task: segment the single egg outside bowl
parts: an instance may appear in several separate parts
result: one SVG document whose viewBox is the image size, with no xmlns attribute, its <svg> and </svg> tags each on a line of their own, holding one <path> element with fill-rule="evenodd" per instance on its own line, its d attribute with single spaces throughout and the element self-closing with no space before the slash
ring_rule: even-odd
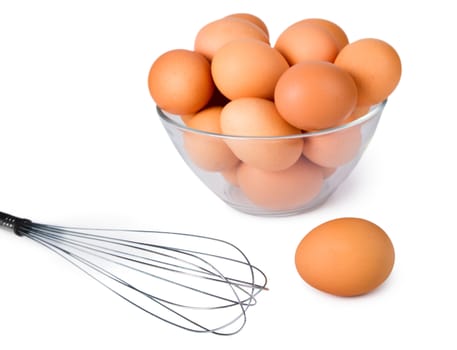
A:
<svg viewBox="0 0 457 350">
<path fill-rule="evenodd" d="M 367 113 L 348 123 L 328 129 L 285 136 L 253 137 L 221 134 L 218 130 L 210 127 L 207 131 L 190 127 L 189 117 L 170 114 L 157 107 L 157 111 L 163 125 L 176 149 L 194 174 L 218 197 L 233 208 L 247 214 L 263 216 L 285 216 L 301 214 L 319 207 L 328 199 L 355 168 L 374 134 L 387 101 L 371 106 Z"/>
</svg>

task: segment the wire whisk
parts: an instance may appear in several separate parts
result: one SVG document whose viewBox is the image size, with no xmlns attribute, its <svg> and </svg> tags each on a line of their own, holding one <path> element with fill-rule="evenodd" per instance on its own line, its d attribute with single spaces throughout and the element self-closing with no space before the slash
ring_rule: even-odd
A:
<svg viewBox="0 0 457 350">
<path fill-rule="evenodd" d="M 65 227 L 37 223 L 0 212 L 0 225 L 10 229 L 19 236 L 27 237 L 57 253 L 78 268 L 126 301 L 153 316 L 179 328 L 200 333 L 211 333 L 221 335 L 230 335 L 238 333 L 246 324 L 246 310 L 256 304 L 256 295 L 266 288 L 267 278 L 260 269 L 252 265 L 246 256 L 238 247 L 224 240 L 192 234 L 158 231 Z"/>
</svg>

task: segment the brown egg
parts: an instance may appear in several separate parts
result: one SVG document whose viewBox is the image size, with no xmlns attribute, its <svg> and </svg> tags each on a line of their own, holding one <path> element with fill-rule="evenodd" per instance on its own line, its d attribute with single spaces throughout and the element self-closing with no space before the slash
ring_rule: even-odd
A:
<svg viewBox="0 0 457 350">
<path fill-rule="evenodd" d="M 273 102 L 265 99 L 257 98 L 241 98 L 229 102 L 223 109 L 221 115 L 221 128 L 223 133 L 227 135 L 248 136 L 254 137 L 283 136 L 300 134 L 300 130 L 287 123 L 279 114 Z M 265 139 L 246 139 L 226 139 L 225 141 L 238 158 L 252 166 L 267 170 L 281 170 L 289 167 L 297 161 L 302 152 L 303 142 L 301 138 L 287 139 L 277 139 L 273 140 Z"/>
<path fill-rule="evenodd" d="M 335 23 L 326 19 L 318 18 L 310 18 L 300 21 L 307 23 L 312 23 L 320 26 L 326 29 L 332 35 L 335 40 L 337 44 L 338 51 L 340 50 L 349 43 L 348 37 L 341 27 Z"/>
<path fill-rule="evenodd" d="M 243 97 L 257 97 L 269 99 L 273 99 L 275 86 L 280 76 L 289 66 L 287 62 L 281 54 L 275 49 L 271 47 L 266 43 L 255 39 L 246 38 L 234 40 L 217 50 L 213 57 L 211 65 L 211 70 L 214 82 L 218 89 L 228 98 L 232 100 Z"/>
<path fill-rule="evenodd" d="M 185 114 L 180 116 L 182 121 L 185 124 L 183 125 L 188 125 L 189 121 L 194 117 L 196 113 L 191 113 L 189 114 Z"/>
<path fill-rule="evenodd" d="M 382 102 L 394 91 L 400 80 L 402 70 L 400 58 L 398 54 L 392 46 L 382 40 L 370 38 L 366 38 L 351 43 L 343 48 L 335 60 L 335 64 L 350 73 L 354 80 L 358 88 L 358 104 L 369 106 Z"/>
<path fill-rule="evenodd" d="M 337 42 L 329 31 L 321 26 L 314 23 L 309 23 L 305 21 L 299 21 L 286 28 L 280 35 L 277 40 L 274 47 L 286 58 L 290 65 L 309 60 L 319 60 L 333 62 L 339 51 Z"/>
<path fill-rule="evenodd" d="M 273 210 L 291 210 L 305 205 L 315 198 L 320 191 L 323 183 L 323 176 L 320 168 L 303 158 L 300 158 L 293 166 L 281 171 L 267 171 L 242 163 L 238 170 L 238 180 L 240 188 L 249 200 L 257 206 Z"/>
<path fill-rule="evenodd" d="M 195 113 L 206 105 L 212 96 L 214 89 L 214 85 L 211 75 L 210 63 L 204 56 L 196 52 L 182 49 L 175 49 L 167 52 L 158 57 L 151 66 L 148 78 L 148 85 L 151 96 L 160 108 L 170 113 L 181 115 Z"/>
<path fill-rule="evenodd" d="M 324 179 L 326 179 L 333 175 L 336 172 L 337 168 L 321 167 L 321 168 L 323 175 Z"/>
<path fill-rule="evenodd" d="M 263 30 L 265 34 L 269 37 L 269 31 L 264 21 L 258 17 L 252 14 L 248 13 L 236 13 L 226 16 L 226 18 L 238 18 L 246 20 L 256 25 Z"/>
<path fill-rule="evenodd" d="M 235 166 L 225 170 L 221 172 L 222 176 L 224 177 L 226 181 L 234 186 L 238 187 L 239 185 L 238 179 L 237 176 L 238 169 L 241 163 L 240 163 Z"/>
<path fill-rule="evenodd" d="M 277 108 L 282 117 L 289 123 L 300 129 L 309 131 L 333 127 L 339 124 L 351 114 L 357 102 L 357 88 L 351 76 L 347 72 L 331 63 L 322 61 L 307 61 L 293 65 L 281 76 L 276 85 L 274 97 Z"/>
<path fill-rule="evenodd" d="M 356 106 L 352 113 L 351 113 L 349 117 L 348 117 L 339 124 L 340 125 L 346 124 L 355 120 L 365 115 L 369 112 L 370 107 L 368 106 Z"/>
<path fill-rule="evenodd" d="M 349 162 L 357 156 L 361 145 L 362 138 L 359 126 L 354 126 L 350 128 L 336 132 L 320 135 L 313 136 L 305 139 L 303 146 L 303 155 L 311 161 L 321 166 L 329 168 L 335 168 Z"/>
<path fill-rule="evenodd" d="M 213 94 L 208 102 L 200 111 L 207 109 L 211 107 L 222 107 L 226 105 L 230 100 L 225 97 L 217 88 L 214 88 Z M 181 115 L 180 117 L 185 125 L 188 125 L 188 123 L 196 113 L 191 113 L 189 114 Z"/>
<path fill-rule="evenodd" d="M 206 135 L 199 133 L 189 132 L 185 132 L 183 136 L 184 140 L 184 147 L 190 159 L 200 168 L 209 171 L 221 171 L 232 168 L 239 163 L 239 160 L 233 153 L 221 138 L 218 138 L 211 135 Z M 199 112 L 192 117 L 187 123 L 189 127 L 201 131 L 219 134 L 221 133 L 220 124 L 220 118 L 222 107 L 210 107 Z"/>
<path fill-rule="evenodd" d="M 246 20 L 238 18 L 233 17 L 229 18 L 223 18 L 209 23 L 199 30 L 195 39 L 194 47 L 195 51 L 199 52 L 211 60 L 217 50 L 224 45 L 233 40 L 243 38 L 253 38 L 264 42 L 269 43 L 269 39 L 263 30 L 256 25 Z"/>
<path fill-rule="evenodd" d="M 339 218 L 324 223 L 311 230 L 302 240 L 296 249 L 295 258 L 296 269 L 303 280 L 316 289 L 338 296 L 355 296 L 367 293 L 375 289 L 385 281 L 392 271 L 395 257 L 394 248 L 390 239 L 380 227 L 369 221 L 358 218 Z"/>
</svg>

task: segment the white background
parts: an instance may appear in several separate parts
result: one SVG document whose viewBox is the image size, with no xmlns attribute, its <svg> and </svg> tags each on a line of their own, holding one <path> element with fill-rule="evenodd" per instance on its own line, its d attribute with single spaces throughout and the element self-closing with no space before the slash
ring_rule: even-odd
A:
<svg viewBox="0 0 457 350">
<path fill-rule="evenodd" d="M 456 204 L 455 137 L 456 26 L 450 1 L 382 2 L 358 1 L 153 1 L 1 1 L 0 6 L 0 210 L 50 224 L 158 229 L 203 234 L 227 239 L 242 248 L 251 260 L 268 274 L 270 291 L 260 294 L 257 306 L 248 310 L 248 323 L 240 334 L 230 337 L 188 333 L 155 320 L 119 299 L 56 255 L 31 241 L 0 231 L 0 349 L 155 349 L 175 348 L 224 349 L 244 348 L 337 349 L 455 349 L 457 303 Z M 321 209 L 302 215 L 283 218 L 263 218 L 244 215 L 229 208 L 205 188 L 180 159 L 158 119 L 147 89 L 147 73 L 154 59 L 169 48 L 192 48 L 194 35 L 205 23 L 235 12 L 252 12 L 267 22 L 273 43 L 283 29 L 297 20 L 313 16 L 332 20 L 344 28 L 351 41 L 365 37 L 376 37 L 387 41 L 398 50 L 404 66 L 402 81 L 389 100 L 375 136 L 355 171 Z M 341 216 L 359 216 L 376 222 L 390 235 L 396 250 L 396 264 L 390 279 L 374 293 L 358 298 L 335 298 L 312 289 L 299 278 L 293 263 L 295 248 L 304 235 L 319 223 Z"/>
</svg>

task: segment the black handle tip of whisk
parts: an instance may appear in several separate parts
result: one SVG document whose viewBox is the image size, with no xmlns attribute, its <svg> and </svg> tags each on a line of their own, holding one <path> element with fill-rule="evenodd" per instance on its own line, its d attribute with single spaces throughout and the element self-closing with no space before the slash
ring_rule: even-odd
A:
<svg viewBox="0 0 457 350">
<path fill-rule="evenodd" d="M 27 225 L 31 224 L 32 222 L 32 221 L 28 219 L 23 219 L 21 218 L 17 220 L 13 230 L 14 233 L 19 236 L 24 236 L 24 232 L 20 229 L 22 229 Z"/>
<path fill-rule="evenodd" d="M 5 227 L 13 231 L 16 235 L 20 236 L 24 236 L 24 231 L 22 229 L 27 225 L 32 223 L 29 219 L 19 218 L 12 215 L 6 213 L 0 212 L 0 227 Z"/>
</svg>

